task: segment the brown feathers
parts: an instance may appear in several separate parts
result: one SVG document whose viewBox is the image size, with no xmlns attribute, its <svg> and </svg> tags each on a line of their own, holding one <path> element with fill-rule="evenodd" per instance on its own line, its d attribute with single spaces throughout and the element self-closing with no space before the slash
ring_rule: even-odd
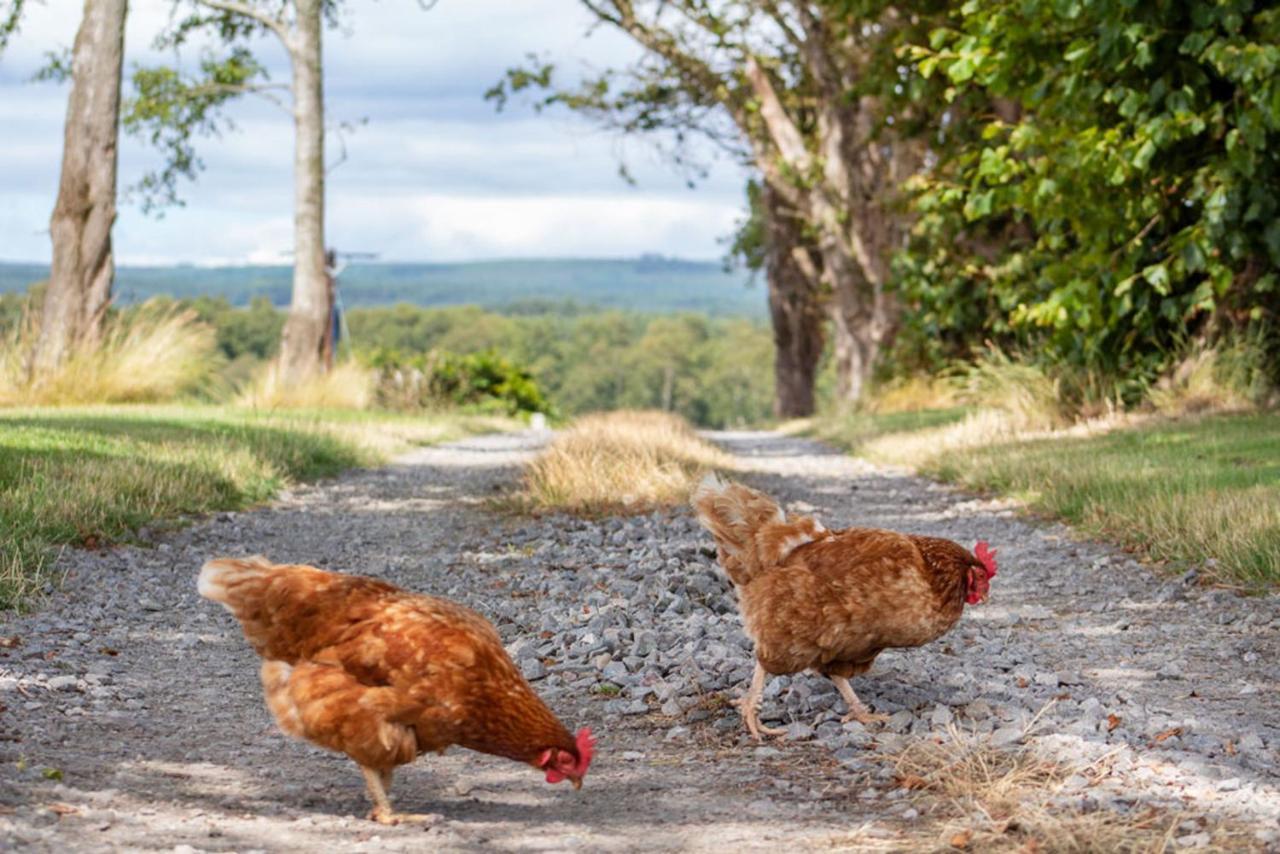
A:
<svg viewBox="0 0 1280 854">
<path fill-rule="evenodd" d="M 700 521 L 715 537 L 720 562 L 737 588 L 746 631 L 755 640 L 757 661 L 771 674 L 795 673 L 808 669 L 845 677 L 865 671 L 883 648 L 924 645 L 952 628 L 963 610 L 971 566 L 982 564 L 964 548 L 948 540 L 913 536 L 877 529 L 826 530 L 814 519 L 803 517 L 787 519 L 777 504 L 763 494 L 740 485 L 707 480 L 692 499 Z"/>
<path fill-rule="evenodd" d="M 224 605 L 239 619 L 247 639 L 263 658 L 262 679 L 268 705 L 283 731 L 348 755 L 366 767 L 387 769 L 413 760 L 418 754 L 458 745 L 532 764 L 547 748 L 576 751 L 575 740 L 537 696 L 506 653 L 497 632 L 481 615 L 448 600 L 405 592 L 383 581 L 323 571 L 312 567 L 275 565 L 261 557 L 211 560 L 200 572 L 199 593 Z"/>
</svg>

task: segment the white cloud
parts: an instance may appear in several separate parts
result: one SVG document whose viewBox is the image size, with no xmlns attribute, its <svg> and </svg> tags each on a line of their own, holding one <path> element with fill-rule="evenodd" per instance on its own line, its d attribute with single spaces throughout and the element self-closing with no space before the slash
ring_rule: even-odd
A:
<svg viewBox="0 0 1280 854">
<path fill-rule="evenodd" d="M 442 0 L 429 12 L 420 11 L 415 0 L 350 0 L 342 31 L 326 35 L 326 87 L 330 120 L 370 120 L 348 137 L 348 160 L 330 175 L 329 237 L 334 246 L 379 251 L 393 260 L 458 260 L 505 256 L 609 256 L 652 252 L 701 258 L 719 257 L 718 239 L 730 231 L 742 201 L 743 172 L 734 164 L 719 164 L 709 180 L 692 192 L 644 141 L 621 142 L 575 116 L 537 115 L 518 103 L 500 115 L 481 99 L 483 91 L 530 52 L 548 55 L 567 70 L 630 62 L 638 53 L 627 39 L 602 29 L 587 39 L 589 19 L 576 0 Z M 117 255 L 125 263 L 280 261 L 291 242 L 292 128 L 288 116 L 263 103 L 235 107 L 239 130 L 200 145 L 207 168 L 197 183 L 181 190 L 187 204 L 155 222 L 130 205 L 122 208 L 115 235 Z M 59 169 L 65 88 L 27 83 L 45 51 L 72 42 L 80 5 L 69 0 L 48 0 L 33 6 L 20 36 L 0 62 L 0 258 L 37 261 L 48 257 L 47 223 Z M 168 18 L 171 0 L 131 0 L 127 63 L 157 60 L 149 42 Z M 135 181 L 159 159 L 132 138 L 121 144 L 121 185 Z M 261 55 L 278 81 L 288 79 L 279 51 L 264 40 Z M 640 186 L 630 189 L 617 177 L 618 154 L 623 153 Z"/>
<path fill-rule="evenodd" d="M 555 195 L 479 197 L 429 194 L 390 198 L 365 197 L 348 201 L 334 211 L 331 230 L 360 242 L 351 249 L 378 251 L 392 258 L 415 257 L 444 261 L 497 257 L 631 256 L 647 251 L 686 256 L 716 255 L 716 240 L 732 229 L 737 209 L 713 201 L 633 194 L 582 196 Z M 386 230 L 370 232 L 362 225 L 372 217 L 395 225 Z"/>
</svg>

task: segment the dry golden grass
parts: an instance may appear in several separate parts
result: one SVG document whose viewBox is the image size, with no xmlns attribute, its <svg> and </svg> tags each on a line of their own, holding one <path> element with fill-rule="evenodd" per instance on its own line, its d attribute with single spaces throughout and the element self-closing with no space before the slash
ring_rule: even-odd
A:
<svg viewBox="0 0 1280 854">
<path fill-rule="evenodd" d="M 166 400 L 194 390 L 209 381 L 217 366 L 215 333 L 212 327 L 197 321 L 195 314 L 189 311 L 143 311 L 127 320 L 110 321 L 97 345 L 80 347 L 56 372 L 32 378 L 27 376 L 26 366 L 38 332 L 30 314 L 0 346 L 0 406 L 31 405 L 70 405 L 96 403 L 134 403 Z"/>
<path fill-rule="evenodd" d="M 953 377 L 918 374 L 894 380 L 879 386 L 874 390 L 866 408 L 870 412 L 881 414 L 951 408 L 962 403 L 962 389 Z"/>
<path fill-rule="evenodd" d="M 258 409 L 362 410 L 370 409 L 375 399 L 375 378 L 373 372 L 353 362 L 342 362 L 326 373 L 316 375 L 304 382 L 290 385 L 282 381 L 277 367 L 274 363 L 265 367 L 238 395 L 235 402 L 240 405 Z"/>
<path fill-rule="evenodd" d="M 1260 344 L 1243 339 L 1221 341 L 1215 347 L 1193 346 L 1181 361 L 1148 392 L 1148 400 L 1159 413 L 1174 416 L 1219 412 L 1237 412 L 1252 409 L 1263 403 L 1267 392 L 1263 350 Z"/>
<path fill-rule="evenodd" d="M 1171 849 L 1177 836 L 1190 832 L 1178 827 L 1191 816 L 1154 807 L 1122 813 L 1102 808 L 1086 810 L 1079 806 L 1080 799 L 1063 795 L 1065 780 L 1080 775 L 1093 784 L 1105 778 L 1108 772 L 1106 760 L 1076 768 L 1038 755 L 1030 748 L 1004 750 L 993 747 L 985 738 L 962 733 L 953 726 L 944 739 L 916 741 L 892 758 L 899 786 L 916 791 L 922 831 L 911 840 L 910 849 L 925 851 L 1017 851 L 1041 854 L 1088 852 L 1163 852 Z M 1241 831 L 1224 824 L 1206 822 L 1196 828 L 1211 833 L 1211 843 L 1202 851 L 1247 850 L 1253 840 Z"/>
<path fill-rule="evenodd" d="M 667 413 L 650 411 L 620 411 L 581 417 L 556 439 L 526 468 L 523 490 L 516 502 L 526 509 L 562 510 L 575 513 L 637 512 L 656 506 L 684 503 L 701 477 L 708 471 L 732 468 L 732 458 L 701 438 L 685 420 Z"/>
</svg>

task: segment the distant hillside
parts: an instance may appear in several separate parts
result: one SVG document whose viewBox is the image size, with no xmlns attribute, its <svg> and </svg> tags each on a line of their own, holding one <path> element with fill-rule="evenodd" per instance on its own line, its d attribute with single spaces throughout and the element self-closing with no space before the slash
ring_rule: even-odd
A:
<svg viewBox="0 0 1280 854">
<path fill-rule="evenodd" d="M 689 311 L 721 316 L 764 316 L 767 300 L 762 285 L 749 285 L 747 273 L 725 273 L 719 264 L 650 257 L 626 260 L 518 260 L 453 264 L 387 263 L 355 264 L 344 270 L 338 283 L 347 307 L 405 302 L 425 306 L 467 304 L 512 310 L 568 301 L 585 306 L 665 312 Z M 121 267 L 117 274 L 116 294 L 121 301 L 136 302 L 161 294 L 177 297 L 224 296 L 236 305 L 247 304 L 252 297 L 263 294 L 282 307 L 290 301 L 291 271 L 288 267 L 255 266 L 207 268 L 180 265 L 176 267 Z M 48 277 L 47 266 L 0 263 L 0 293 L 24 291 L 31 283 Z"/>
</svg>

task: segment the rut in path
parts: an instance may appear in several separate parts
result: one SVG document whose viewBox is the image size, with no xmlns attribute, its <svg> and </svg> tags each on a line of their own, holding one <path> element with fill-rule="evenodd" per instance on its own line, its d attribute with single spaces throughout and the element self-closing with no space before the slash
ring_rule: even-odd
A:
<svg viewBox="0 0 1280 854">
<path fill-rule="evenodd" d="M 0 656 L 0 847 L 34 850 L 213 850 L 420 849 L 426 840 L 447 849 L 706 849 L 902 843 L 928 831 L 929 803 L 912 804 L 878 756 L 953 725 L 1009 746 L 1024 742 L 1078 761 L 1105 755 L 1110 774 L 1103 785 L 1063 794 L 1118 813 L 1161 806 L 1241 818 L 1266 837 L 1280 819 L 1280 702 L 1280 597 L 1245 599 L 1156 576 L 1108 547 L 1075 540 L 1064 527 L 1020 521 L 1008 507 L 850 460 L 816 443 L 761 432 L 714 436 L 741 459 L 746 480 L 834 526 L 857 522 L 992 543 L 1000 548 L 1001 569 L 990 605 L 970 611 L 951 635 L 923 650 L 886 653 L 857 688 L 865 701 L 892 718 L 881 732 L 849 732 L 834 722 L 843 710 L 825 681 L 811 675 L 774 681 L 764 718 L 792 727 L 795 738 L 759 746 L 742 738 L 741 719 L 722 701 L 742 691 L 751 661 L 726 584 L 705 554 L 706 540 L 685 510 L 620 520 L 506 519 L 482 507 L 540 441 L 534 434 L 484 437 L 415 452 L 394 465 L 299 489 L 259 512 L 221 515 L 161 539 L 154 548 L 65 553 L 68 584 L 35 615 L 8 618 L 1 634 L 22 639 Z M 227 613 L 195 596 L 194 573 L 210 555 L 253 553 L 367 574 L 466 602 L 492 617 L 537 688 L 572 728 L 588 724 L 600 737 L 599 754 L 582 792 L 546 785 L 535 770 L 463 751 L 425 758 L 398 773 L 393 796 L 401 809 L 441 814 L 435 826 L 385 828 L 366 822 L 363 783 L 350 760 L 279 736 L 262 706 L 255 658 Z"/>
</svg>

